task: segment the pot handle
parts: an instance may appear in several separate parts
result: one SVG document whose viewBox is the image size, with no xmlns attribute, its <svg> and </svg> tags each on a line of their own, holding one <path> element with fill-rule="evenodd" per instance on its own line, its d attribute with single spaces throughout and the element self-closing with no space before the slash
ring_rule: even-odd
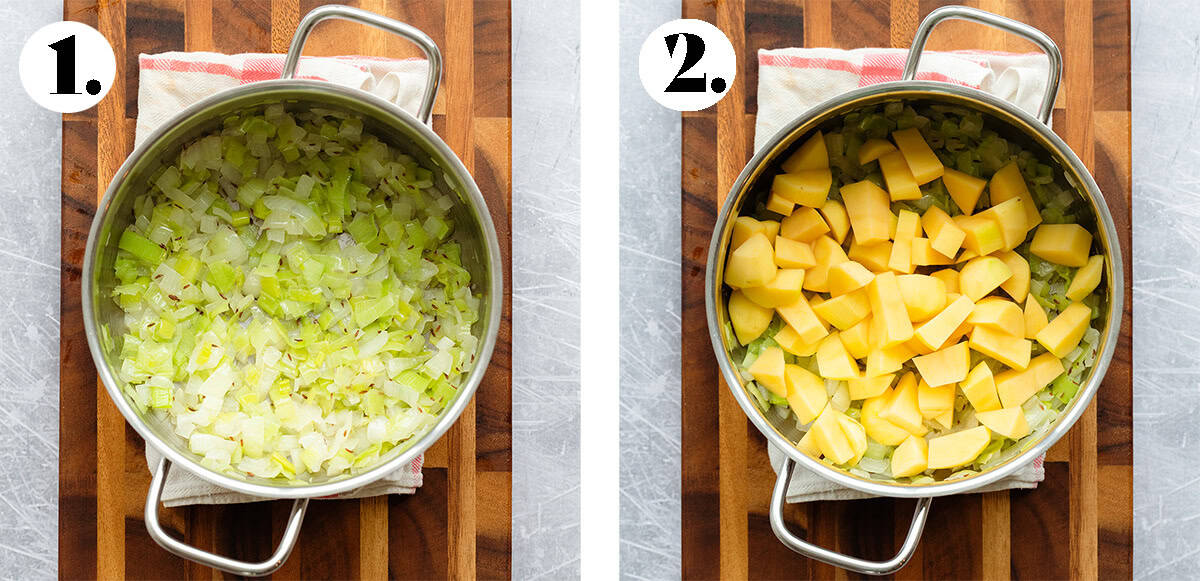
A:
<svg viewBox="0 0 1200 581">
<path fill-rule="evenodd" d="M 786 501 L 787 490 L 796 464 L 791 458 L 785 458 L 784 463 L 778 475 L 772 495 L 769 516 L 772 529 L 779 540 L 790 549 L 809 558 L 844 569 L 867 575 L 886 575 L 894 573 L 903 568 L 912 557 L 917 547 L 924 528 L 932 498 L 922 498 L 918 500 L 906 539 L 895 556 L 885 561 L 871 561 L 837 552 L 808 542 L 792 533 L 784 519 L 783 508 Z"/>
<path fill-rule="evenodd" d="M 342 19 L 378 28 L 405 38 L 417 45 L 423 52 L 428 60 L 429 66 L 425 89 L 416 118 L 428 124 L 431 116 L 433 105 L 437 95 L 442 71 L 442 55 L 435 42 L 426 34 L 413 26 L 367 11 L 343 5 L 325 5 L 314 9 L 306 14 L 299 23 L 286 56 L 280 78 L 289 79 L 294 77 L 303 48 L 314 27 L 320 22 L 330 19 Z"/>
<path fill-rule="evenodd" d="M 913 80 L 928 37 L 936 25 L 945 20 L 967 20 L 1003 30 L 1026 39 L 1036 45 L 1047 55 L 1049 63 L 1049 73 L 1044 95 L 1036 116 L 1044 123 L 1049 123 L 1055 100 L 1059 87 L 1062 68 L 1062 56 L 1057 46 L 1049 36 L 1036 28 L 1014 20 L 981 10 L 964 6 L 945 6 L 929 13 L 918 27 L 906 61 L 902 80 Z"/>
<path fill-rule="evenodd" d="M 208 552 L 185 543 L 168 534 L 162 527 L 158 519 L 158 509 L 167 473 L 170 467 L 169 461 L 164 458 L 160 462 L 150 484 L 144 515 L 145 526 L 152 539 L 169 552 L 184 558 L 231 574 L 252 577 L 259 577 L 271 574 L 280 568 L 289 556 L 296 543 L 306 511 L 309 499 L 297 499 L 294 503 L 279 545 L 271 556 L 265 561 L 254 563 L 241 561 Z"/>
</svg>

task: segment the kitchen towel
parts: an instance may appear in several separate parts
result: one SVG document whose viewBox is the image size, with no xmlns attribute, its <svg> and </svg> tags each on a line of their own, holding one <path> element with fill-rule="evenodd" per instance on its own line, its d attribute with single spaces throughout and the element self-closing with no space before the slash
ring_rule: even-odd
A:
<svg viewBox="0 0 1200 581">
<path fill-rule="evenodd" d="M 230 55 L 201 52 L 170 52 L 160 54 L 139 56 L 138 114 L 135 132 L 135 144 L 139 145 L 155 129 L 192 103 L 226 89 L 252 82 L 279 78 L 285 57 L 281 54 L 248 54 Z M 392 59 L 359 56 L 301 57 L 296 77 L 322 80 L 363 90 L 389 101 L 415 115 L 419 107 L 428 68 L 427 61 L 420 59 Z M 163 504 L 169 507 L 196 504 L 230 504 L 265 500 L 218 487 L 179 467 L 175 467 L 168 474 L 162 497 Z M 412 494 L 422 485 L 423 456 L 418 456 L 409 464 L 366 486 L 329 498 L 359 498 L 390 494 Z M 146 461 L 151 472 L 156 469 L 162 456 L 149 444 L 146 448 Z"/>
<path fill-rule="evenodd" d="M 908 53 L 908 49 L 885 49 L 871 48 L 848 50 L 825 48 L 759 50 L 758 112 L 756 118 L 754 146 L 756 151 L 769 142 L 776 132 L 798 116 L 829 99 L 859 87 L 900 79 Z M 1020 108 L 1035 115 L 1046 86 L 1049 65 L 1046 56 L 1040 53 L 1019 54 L 989 51 L 927 52 L 922 57 L 916 79 L 941 81 L 979 89 L 1016 104 Z M 822 500 L 839 500 L 865 498 L 872 495 L 840 486 L 805 469 L 794 470 L 787 494 L 786 501 L 794 503 Z M 1034 488 L 1044 477 L 1043 458 L 1038 458 L 1007 478 L 977 490 L 981 492 L 1015 488 Z M 778 473 L 785 457 L 783 452 L 768 444 L 772 465 Z"/>
</svg>

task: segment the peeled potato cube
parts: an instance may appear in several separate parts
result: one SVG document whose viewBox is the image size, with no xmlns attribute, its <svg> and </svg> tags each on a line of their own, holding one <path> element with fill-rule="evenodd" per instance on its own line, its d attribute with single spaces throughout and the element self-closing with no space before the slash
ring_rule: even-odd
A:
<svg viewBox="0 0 1200 581">
<path fill-rule="evenodd" d="M 845 262 L 849 259 L 845 252 L 839 244 L 828 236 L 822 236 L 813 241 L 813 249 L 817 264 L 807 271 L 804 286 L 806 290 L 817 292 L 828 292 L 828 273 L 833 266 Z"/>
<path fill-rule="evenodd" d="M 1026 339 L 1035 339 L 1037 334 L 1048 324 L 1047 314 L 1043 308 L 1032 295 L 1028 295 L 1025 302 L 1024 312 L 1025 332 Z"/>
<path fill-rule="evenodd" d="M 964 241 L 966 234 L 948 214 L 936 206 L 931 206 L 922 217 L 922 225 L 927 236 L 931 241 L 931 247 L 945 257 L 950 258 L 956 256 Z"/>
<path fill-rule="evenodd" d="M 914 357 L 913 362 L 923 379 L 932 387 L 938 387 L 953 384 L 964 380 L 968 374 L 970 361 L 970 356 L 967 342 L 962 342 L 923 356 Z"/>
<path fill-rule="evenodd" d="M 945 283 L 939 279 L 931 276 L 915 274 L 896 276 L 898 286 L 909 317 L 912 322 L 919 322 L 927 320 L 943 310 L 947 303 Z"/>
<path fill-rule="evenodd" d="M 773 317 L 772 309 L 762 307 L 749 299 L 740 291 L 733 291 L 730 296 L 728 307 L 729 314 L 736 337 L 740 344 L 745 345 L 757 338 L 767 329 Z"/>
<path fill-rule="evenodd" d="M 986 326 L 1001 332 L 1018 337 L 1025 338 L 1024 315 L 1021 308 L 1011 301 L 997 297 L 990 297 L 977 302 L 968 318 L 968 322 L 976 326 Z"/>
<path fill-rule="evenodd" d="M 933 418 L 932 421 L 939 425 L 943 429 L 949 429 L 953 426 L 954 420 L 954 410 L 947 410 L 942 414 Z"/>
<path fill-rule="evenodd" d="M 962 247 L 981 256 L 986 255 L 1004 248 L 1004 237 L 1002 227 L 993 217 L 981 215 L 973 216 L 958 216 L 954 218 L 955 224 L 965 232 Z"/>
<path fill-rule="evenodd" d="M 949 301 L 948 305 L 939 313 L 921 325 L 915 330 L 914 335 L 924 346 L 931 350 L 939 349 L 967 319 L 973 309 L 974 303 L 968 297 L 961 296 Z"/>
<path fill-rule="evenodd" d="M 885 139 L 872 138 L 867 140 L 859 147 L 858 160 L 859 165 L 865 165 L 870 162 L 879 159 L 882 155 L 896 151 L 896 147 L 889 141 Z"/>
<path fill-rule="evenodd" d="M 1012 277 L 1002 283 L 1000 288 L 1017 302 L 1025 301 L 1030 285 L 1030 268 L 1028 262 L 1015 251 L 1006 251 L 995 255 L 1007 264 L 1012 272 Z"/>
<path fill-rule="evenodd" d="M 786 352 L 799 357 L 805 357 L 812 356 L 816 351 L 819 344 L 819 340 L 811 343 L 805 343 L 801 338 L 798 332 L 789 325 L 784 325 L 776 334 L 772 339 Z"/>
<path fill-rule="evenodd" d="M 829 397 L 823 380 L 811 372 L 797 365 L 785 365 L 786 386 L 787 392 L 786 398 L 790 407 L 797 416 L 798 420 L 801 424 L 806 424 L 818 417 L 827 404 Z"/>
<path fill-rule="evenodd" d="M 959 294 L 959 274 L 957 270 L 949 269 L 942 269 L 934 272 L 930 275 L 943 281 L 947 293 L 952 293 Z"/>
<path fill-rule="evenodd" d="M 780 233 L 782 237 L 801 242 L 810 242 L 830 231 L 829 227 L 816 209 L 802 207 L 781 221 Z"/>
<path fill-rule="evenodd" d="M 772 183 L 771 194 L 777 194 L 798 205 L 815 208 L 820 207 L 826 201 L 832 182 L 832 174 L 829 168 L 823 169 L 812 169 L 776 175 Z"/>
<path fill-rule="evenodd" d="M 856 241 L 860 244 L 869 245 L 890 240 L 889 230 L 891 217 L 889 194 L 870 181 L 864 180 L 843 186 L 840 190 Z"/>
<path fill-rule="evenodd" d="M 906 210 L 901 210 L 898 217 L 893 246 L 888 265 L 891 270 L 903 273 L 913 273 L 913 264 L 911 260 L 912 241 L 920 231 L 920 217 L 916 213 Z"/>
<path fill-rule="evenodd" d="M 878 160 L 887 188 L 891 201 L 913 200 L 921 198 L 919 186 L 900 150 L 882 155 Z"/>
<path fill-rule="evenodd" d="M 792 304 L 775 309 L 787 325 L 795 330 L 805 345 L 815 343 L 826 336 L 829 331 L 813 311 L 807 299 L 802 295 Z"/>
<path fill-rule="evenodd" d="M 975 216 L 993 218 L 1000 227 L 1004 250 L 1011 250 L 1023 243 L 1028 231 L 1022 198 L 1013 198 L 997 204 L 979 213 Z"/>
<path fill-rule="evenodd" d="M 870 313 L 870 303 L 865 290 L 858 290 L 851 293 L 840 295 L 827 300 L 818 305 L 813 306 L 814 312 L 824 320 L 840 330 L 848 329 L 858 323 Z"/>
<path fill-rule="evenodd" d="M 853 445 L 847 436 L 838 417 L 844 415 L 827 405 L 814 422 L 810 430 L 818 447 L 824 455 L 836 464 L 843 465 L 851 461 L 856 455 Z"/>
<path fill-rule="evenodd" d="M 902 376 L 886 406 L 879 413 L 879 417 L 907 431 L 913 435 L 922 436 L 929 430 L 925 426 L 918 405 L 918 387 L 916 378 L 911 372 Z"/>
<path fill-rule="evenodd" d="M 943 184 L 951 198 L 965 215 L 971 215 L 987 183 L 986 181 L 950 168 L 945 168 L 942 178 Z"/>
<path fill-rule="evenodd" d="M 795 446 L 802 452 L 814 458 L 820 458 L 822 454 L 820 449 L 817 445 L 812 430 L 806 431 Z"/>
<path fill-rule="evenodd" d="M 847 294 L 863 288 L 873 280 L 875 275 L 859 263 L 852 260 L 848 260 L 830 267 L 827 276 L 827 282 L 830 294 L 835 297 Z"/>
<path fill-rule="evenodd" d="M 1024 373 L 1031 374 L 1036 390 L 1040 390 L 1048 385 L 1065 372 L 1065 368 L 1059 358 L 1050 353 L 1043 353 L 1037 357 L 1033 358 Z"/>
<path fill-rule="evenodd" d="M 856 420 L 844 414 L 840 414 L 836 417 L 843 432 L 850 444 L 854 455 L 848 464 L 853 465 L 857 464 L 865 453 L 867 449 L 867 435 L 864 427 Z"/>
<path fill-rule="evenodd" d="M 1019 407 L 1010 407 L 992 411 L 975 413 L 980 423 L 993 432 L 1014 440 L 1021 438 L 1029 434 L 1029 427 L 1025 419 L 1023 410 Z"/>
<path fill-rule="evenodd" d="M 849 258 L 861 264 L 873 273 L 879 273 L 887 271 L 893 243 L 887 240 L 870 245 L 861 245 L 856 238 L 852 238 L 851 245 L 848 254 Z"/>
<path fill-rule="evenodd" d="M 1054 263 L 1072 267 L 1081 267 L 1087 264 L 1093 236 L 1079 224 L 1043 224 L 1037 228 L 1030 246 L 1030 251 L 1035 255 L 1043 259 Z"/>
<path fill-rule="evenodd" d="M 739 216 L 734 221 L 729 248 L 732 250 L 739 247 L 754 234 L 759 233 L 766 234 L 766 227 L 763 223 L 752 217 L 748 216 Z"/>
<path fill-rule="evenodd" d="M 990 256 L 981 256 L 968 261 L 960 271 L 959 282 L 962 293 L 973 301 L 978 301 L 1000 286 L 1012 276 L 1012 272 L 1006 263 L 998 258 Z"/>
<path fill-rule="evenodd" d="M 850 229 L 850 223 L 847 211 L 840 201 L 834 200 L 828 200 L 820 207 L 820 213 L 829 227 L 832 235 L 839 244 L 843 243 Z"/>
<path fill-rule="evenodd" d="M 853 378 L 848 380 L 848 390 L 851 400 L 858 400 L 872 398 L 876 397 L 886 392 L 895 378 L 895 374 L 886 374 L 881 376 L 871 377 L 863 377 Z"/>
<path fill-rule="evenodd" d="M 783 351 L 778 347 L 771 346 L 764 349 L 747 370 L 756 381 L 773 393 L 781 397 L 787 397 L 787 386 L 785 376 L 785 363 Z"/>
<path fill-rule="evenodd" d="M 995 172 L 989 184 L 989 192 L 990 200 L 993 206 L 1014 198 L 1021 198 L 1026 216 L 1026 229 L 1032 229 L 1042 222 L 1039 210 L 1030 195 L 1016 162 L 1011 162 Z"/>
<path fill-rule="evenodd" d="M 1091 309 L 1082 303 L 1076 302 L 1071 304 L 1046 325 L 1036 336 L 1038 342 L 1057 357 L 1062 358 L 1071 352 L 1078 345 L 1087 329 L 1091 318 Z"/>
<path fill-rule="evenodd" d="M 881 348 L 874 348 L 868 353 L 865 376 L 877 376 L 899 371 L 904 364 L 915 355 L 905 344 L 899 344 L 891 347 Z"/>
<path fill-rule="evenodd" d="M 910 435 L 894 450 L 891 461 L 891 473 L 895 478 L 914 476 L 925 471 L 928 465 L 928 443 L 925 438 Z"/>
<path fill-rule="evenodd" d="M 918 385 L 918 405 L 923 417 L 929 419 L 941 416 L 946 412 L 953 410 L 955 396 L 957 388 L 953 383 L 936 387 L 931 386 L 922 378 Z"/>
<path fill-rule="evenodd" d="M 858 359 L 866 358 L 870 352 L 870 317 L 869 315 L 848 329 L 841 331 L 841 339 L 847 350 L 853 358 Z"/>
<path fill-rule="evenodd" d="M 911 240 L 911 263 L 915 266 L 943 266 L 950 265 L 953 261 L 945 255 L 933 249 L 929 238 L 918 237 Z"/>
<path fill-rule="evenodd" d="M 1032 345 L 1030 341 L 1021 337 L 1014 336 L 985 327 L 975 327 L 971 332 L 969 340 L 970 348 L 995 359 L 1014 369 L 1023 370 L 1029 365 Z"/>
<path fill-rule="evenodd" d="M 766 235 L 762 233 L 756 233 L 735 249 L 729 255 L 724 274 L 724 280 L 727 285 L 736 288 L 741 288 L 761 286 L 771 281 L 775 277 L 777 269 L 774 260 L 774 250 Z"/>
<path fill-rule="evenodd" d="M 1065 294 L 1067 298 L 1073 301 L 1082 301 L 1099 285 L 1103 272 L 1104 258 L 1101 254 L 1090 257 L 1085 265 L 1077 270 Z"/>
<path fill-rule="evenodd" d="M 987 426 L 979 426 L 947 435 L 928 439 L 928 468 L 933 470 L 955 468 L 969 464 L 974 461 L 990 441 L 991 436 Z"/>
<path fill-rule="evenodd" d="M 959 386 L 976 412 L 1000 409 L 1001 405 L 993 373 L 986 362 L 981 361 L 971 370 L 967 377 Z"/>
<path fill-rule="evenodd" d="M 877 346 L 881 347 L 890 347 L 905 342 L 913 336 L 913 328 L 905 306 L 896 275 L 887 271 L 876 276 L 868 286 L 868 294 L 874 323 L 881 329 L 881 340 Z"/>
<path fill-rule="evenodd" d="M 919 129 L 914 127 L 898 130 L 892 133 L 892 137 L 901 153 L 918 185 L 927 183 L 942 176 L 944 172 L 944 166 L 921 135 Z"/>
<path fill-rule="evenodd" d="M 774 192 L 772 192 L 768 197 L 765 207 L 769 211 L 785 216 L 789 216 L 795 208 L 795 204 L 791 201 Z"/>
<path fill-rule="evenodd" d="M 810 244 L 799 242 L 780 236 L 775 240 L 774 257 L 776 266 L 782 269 L 807 269 L 816 265 L 816 259 Z"/>
<path fill-rule="evenodd" d="M 889 402 L 894 392 L 890 389 L 886 389 L 880 395 L 865 400 L 861 408 L 860 419 L 869 437 L 883 445 L 893 446 L 899 444 L 911 436 L 909 432 L 879 417 L 880 412 Z"/>
<path fill-rule="evenodd" d="M 805 276 L 805 271 L 800 269 L 779 269 L 773 280 L 762 286 L 756 287 L 749 287 L 742 289 L 743 294 L 752 301 L 763 307 L 770 309 L 790 304 L 798 298 L 802 291 L 802 287 Z"/>
<path fill-rule="evenodd" d="M 822 132 L 817 131 L 783 162 L 782 167 L 785 172 L 794 173 L 804 170 L 824 169 L 829 167 L 829 159 L 826 144 Z"/>
<path fill-rule="evenodd" d="M 1002 407 L 1012 407 L 1021 405 L 1036 393 L 1039 389 L 1035 386 L 1032 375 L 1023 370 L 1010 369 L 997 374 L 995 378 L 997 393 Z"/>
<path fill-rule="evenodd" d="M 855 378 L 860 376 L 858 365 L 846 350 L 840 338 L 839 333 L 833 332 L 824 338 L 818 348 L 816 355 L 818 367 L 821 376 L 826 379 L 845 380 Z"/>
</svg>

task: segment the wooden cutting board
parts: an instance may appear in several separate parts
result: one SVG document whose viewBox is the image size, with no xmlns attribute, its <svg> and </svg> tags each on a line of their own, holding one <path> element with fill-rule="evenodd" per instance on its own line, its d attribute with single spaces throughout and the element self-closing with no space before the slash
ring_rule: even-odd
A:
<svg viewBox="0 0 1200 581">
<path fill-rule="evenodd" d="M 313 0 L 206 1 L 201 0 L 66 1 L 63 19 L 81 21 L 98 29 L 112 42 L 117 56 L 116 85 L 98 107 L 63 119 L 59 578 L 212 578 L 220 574 L 168 554 L 148 537 L 141 518 L 150 475 L 143 460 L 144 443 L 126 423 L 97 380 L 83 328 L 80 298 L 80 267 L 97 200 L 132 147 L 137 110 L 138 54 L 170 51 L 285 52 L 300 16 L 324 2 Z M 426 455 L 423 486 L 414 495 L 312 502 L 297 547 L 277 578 L 509 578 L 511 569 L 511 277 L 506 273 L 502 325 L 489 370 L 472 403 L 452 429 Z M 510 8 L 508 0 L 363 0 L 343 2 L 405 21 L 428 33 L 441 47 L 446 65 L 433 126 L 472 171 L 489 205 L 498 232 L 505 268 L 510 262 L 511 157 Z M 193 545 L 248 560 L 265 559 L 276 544 L 291 503 L 278 501 L 243 505 L 191 507 L 160 511 L 164 525 Z M 343 22 L 323 23 L 309 40 L 305 55 L 360 54 L 399 57 L 420 56 L 416 47 L 383 32 Z"/>
<path fill-rule="evenodd" d="M 682 278 L 683 310 L 682 483 L 683 576 L 688 579 L 793 578 L 842 578 L 849 574 L 796 555 L 779 543 L 770 529 L 766 510 L 776 475 L 768 463 L 765 439 L 751 426 L 719 376 L 707 333 L 704 300 L 705 261 L 718 207 L 752 153 L 758 49 L 790 47 L 908 47 L 921 17 L 947 1 L 743 0 L 684 0 L 683 17 L 712 21 L 728 35 L 743 63 L 736 81 L 716 108 L 683 115 Z M 1035 490 L 966 495 L 935 500 L 918 553 L 897 578 L 989 579 L 1018 578 L 1130 578 L 1132 571 L 1131 297 L 1127 294 L 1120 338 L 1112 364 L 1092 406 L 1047 457 L 1045 481 Z M 1131 287 L 1130 150 L 1130 12 L 1126 0 L 977 0 L 964 3 L 1026 22 L 1047 32 L 1063 51 L 1065 70 L 1052 125 L 1093 172 L 1117 225 L 1124 261 L 1126 290 Z M 785 511 L 791 526 L 822 545 L 867 558 L 886 559 L 896 552 L 908 525 L 915 501 L 874 500 L 791 504 Z M 1027 52 L 1035 49 L 1023 41 L 971 23 L 951 22 L 938 27 L 927 47 L 933 50 L 988 49 Z"/>
</svg>

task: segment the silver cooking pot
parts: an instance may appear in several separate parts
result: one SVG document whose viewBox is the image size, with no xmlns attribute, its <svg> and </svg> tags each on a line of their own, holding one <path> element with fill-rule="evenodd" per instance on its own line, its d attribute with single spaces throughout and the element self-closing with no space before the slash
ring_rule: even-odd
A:
<svg viewBox="0 0 1200 581">
<path fill-rule="evenodd" d="M 723 378 L 747 416 L 771 444 L 787 455 L 773 489 L 769 517 L 775 535 L 793 551 L 832 565 L 864 574 L 882 575 L 896 572 L 908 562 L 917 547 L 933 497 L 969 492 L 1002 479 L 1038 458 L 1069 431 L 1091 402 L 1108 368 L 1118 338 L 1124 295 L 1122 259 L 1116 229 L 1101 192 L 1083 163 L 1048 126 L 1061 75 L 1061 54 L 1049 36 L 1030 26 L 973 8 L 952 5 L 932 11 L 918 27 L 901 80 L 859 88 L 829 100 L 803 114 L 774 135 L 768 143 L 755 154 L 736 180 L 718 217 L 709 251 L 706 274 L 706 307 L 709 332 Z M 737 343 L 725 330 L 729 322 L 722 279 L 734 221 L 745 205 L 754 203 L 754 193 L 777 172 L 778 164 L 815 129 L 856 109 L 894 101 L 954 105 L 982 112 L 999 131 L 1038 149 L 1075 186 L 1076 192 L 1087 203 L 1097 221 L 1087 225 L 1106 256 L 1105 285 L 1108 300 L 1101 310 L 1102 329 L 1098 356 L 1081 389 L 1049 430 L 1033 445 L 1006 462 L 965 478 L 922 484 L 910 484 L 867 479 L 819 461 L 800 451 L 794 443 L 801 433 L 790 419 L 764 414 L 746 390 L 746 385 L 729 354 Z M 1049 78 L 1036 118 L 1012 104 L 976 89 L 947 83 L 914 80 L 926 40 L 937 23 L 954 19 L 968 20 L 1011 32 L 1037 45 L 1049 58 Z M 836 484 L 875 495 L 919 499 L 905 540 L 896 556 L 884 561 L 873 561 L 850 556 L 810 543 L 790 532 L 782 514 L 787 488 L 797 463 Z"/>
<path fill-rule="evenodd" d="M 299 24 L 284 63 L 281 78 L 228 89 L 187 107 L 151 134 L 119 168 L 100 203 L 90 231 L 82 271 L 83 316 L 91 354 L 107 392 L 127 421 L 163 458 L 154 472 L 145 509 L 145 523 L 152 538 L 171 553 L 233 574 L 263 576 L 281 567 L 295 545 L 309 499 L 355 490 L 406 465 L 440 438 L 459 417 L 481 382 L 496 341 L 502 306 L 502 267 L 498 239 L 484 199 L 471 175 L 450 148 L 428 126 L 443 66 L 439 49 L 426 34 L 408 25 L 356 8 L 333 5 L 313 9 Z M 139 413 L 124 394 L 116 373 L 121 364 L 120 345 L 112 339 L 124 334 L 122 313 L 110 296 L 115 283 L 114 263 L 119 235 L 134 220 L 133 199 L 148 189 L 149 178 L 157 169 L 172 162 L 186 143 L 221 126 L 222 120 L 233 113 L 281 102 L 292 111 L 318 107 L 356 114 L 364 118 L 364 129 L 415 157 L 422 166 L 433 169 L 436 188 L 457 194 L 458 202 L 451 211 L 456 223 L 455 239 L 461 244 L 463 263 L 471 275 L 473 291 L 481 295 L 481 317 L 472 330 L 480 339 L 473 369 L 431 430 L 409 446 L 395 449 L 370 470 L 351 476 L 334 477 L 307 484 L 282 484 L 265 479 L 222 473 L 205 468 L 167 422 Z M 250 563 L 206 552 L 168 535 L 159 524 L 157 512 L 166 476 L 173 464 L 225 489 L 260 497 L 296 499 L 278 547 L 266 561 Z M 429 61 L 429 73 L 417 117 L 386 101 L 366 92 L 321 81 L 294 78 L 301 52 L 314 26 L 327 19 L 344 19 L 389 31 L 418 44 Z"/>
</svg>

